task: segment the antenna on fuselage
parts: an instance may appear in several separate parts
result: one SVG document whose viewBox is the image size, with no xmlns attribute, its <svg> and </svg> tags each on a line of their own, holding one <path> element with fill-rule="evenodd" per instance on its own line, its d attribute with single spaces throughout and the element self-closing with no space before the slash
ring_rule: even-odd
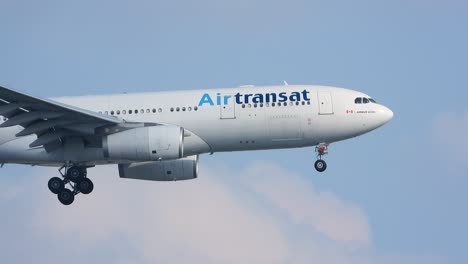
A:
<svg viewBox="0 0 468 264">
<path fill-rule="evenodd" d="M 285 86 L 289 86 L 288 82 L 285 80 L 283 80 Z"/>
</svg>

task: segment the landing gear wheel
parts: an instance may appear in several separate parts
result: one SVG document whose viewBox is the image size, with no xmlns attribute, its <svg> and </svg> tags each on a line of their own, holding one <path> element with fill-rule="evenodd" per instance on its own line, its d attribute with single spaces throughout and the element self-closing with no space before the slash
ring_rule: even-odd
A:
<svg viewBox="0 0 468 264">
<path fill-rule="evenodd" d="M 319 172 L 324 172 L 326 170 L 327 166 L 326 162 L 323 160 L 320 159 L 316 161 L 314 165 L 316 170 Z"/>
<path fill-rule="evenodd" d="M 85 178 L 77 182 L 76 186 L 77 190 L 83 194 L 89 194 L 93 191 L 94 187 L 94 186 L 93 182 L 89 179 L 87 178 Z"/>
<path fill-rule="evenodd" d="M 75 183 L 79 182 L 83 177 L 84 179 L 84 174 L 83 169 L 75 166 L 69 168 L 66 173 L 66 178 L 71 181 Z"/>
<path fill-rule="evenodd" d="M 64 188 L 64 183 L 62 179 L 58 177 L 54 177 L 49 180 L 48 185 L 49 190 L 53 193 L 56 194 L 60 193 Z"/>
<path fill-rule="evenodd" d="M 58 193 L 58 200 L 64 205 L 69 205 L 73 203 L 74 201 L 74 195 L 72 191 L 68 189 L 63 189 L 62 191 Z"/>
<path fill-rule="evenodd" d="M 82 166 L 73 164 L 71 161 L 67 161 L 61 168 L 57 169 L 62 177 L 63 178 L 55 177 L 49 180 L 48 186 L 51 192 L 57 195 L 58 200 L 64 205 L 70 205 L 75 201 L 75 196 L 81 193 L 85 194 L 89 194 L 94 190 L 94 185 L 91 180 L 87 179 L 87 170 L 90 166 Z M 64 186 L 66 185 L 70 186 L 67 188 Z"/>
</svg>

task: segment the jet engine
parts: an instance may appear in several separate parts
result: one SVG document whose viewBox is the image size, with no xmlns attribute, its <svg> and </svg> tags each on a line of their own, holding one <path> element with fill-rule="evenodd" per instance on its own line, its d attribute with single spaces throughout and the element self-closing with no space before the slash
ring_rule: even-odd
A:
<svg viewBox="0 0 468 264">
<path fill-rule="evenodd" d="M 119 174 L 121 178 L 156 181 L 175 181 L 196 179 L 198 176 L 198 155 L 196 156 L 192 156 L 176 160 L 164 161 L 147 162 L 124 164 L 119 164 Z"/>
<path fill-rule="evenodd" d="M 109 135 L 103 138 L 103 145 L 104 157 L 111 160 L 120 161 L 150 161 L 173 160 L 182 158 L 184 155 L 184 129 L 178 126 L 160 125 L 158 126 L 144 127 L 136 128 Z"/>
</svg>

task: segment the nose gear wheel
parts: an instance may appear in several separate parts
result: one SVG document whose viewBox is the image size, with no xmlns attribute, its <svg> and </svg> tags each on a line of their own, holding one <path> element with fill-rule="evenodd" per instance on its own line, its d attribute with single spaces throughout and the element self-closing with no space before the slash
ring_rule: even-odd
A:
<svg viewBox="0 0 468 264">
<path fill-rule="evenodd" d="M 328 145 L 329 144 L 323 143 L 316 146 L 315 150 L 317 154 L 317 160 L 314 165 L 315 169 L 319 172 L 324 172 L 327 168 L 327 163 L 321 158 L 325 155 L 328 154 Z"/>
</svg>

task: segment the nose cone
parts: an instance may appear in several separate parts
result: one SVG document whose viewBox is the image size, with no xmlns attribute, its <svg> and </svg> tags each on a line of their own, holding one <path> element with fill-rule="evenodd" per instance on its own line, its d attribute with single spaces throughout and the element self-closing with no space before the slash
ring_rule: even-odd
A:
<svg viewBox="0 0 468 264">
<path fill-rule="evenodd" d="M 380 112 L 380 116 L 382 124 L 382 125 L 387 123 L 388 122 L 392 119 L 394 115 L 393 111 L 388 108 L 384 106 L 382 106 L 382 107 L 379 112 Z"/>
</svg>

